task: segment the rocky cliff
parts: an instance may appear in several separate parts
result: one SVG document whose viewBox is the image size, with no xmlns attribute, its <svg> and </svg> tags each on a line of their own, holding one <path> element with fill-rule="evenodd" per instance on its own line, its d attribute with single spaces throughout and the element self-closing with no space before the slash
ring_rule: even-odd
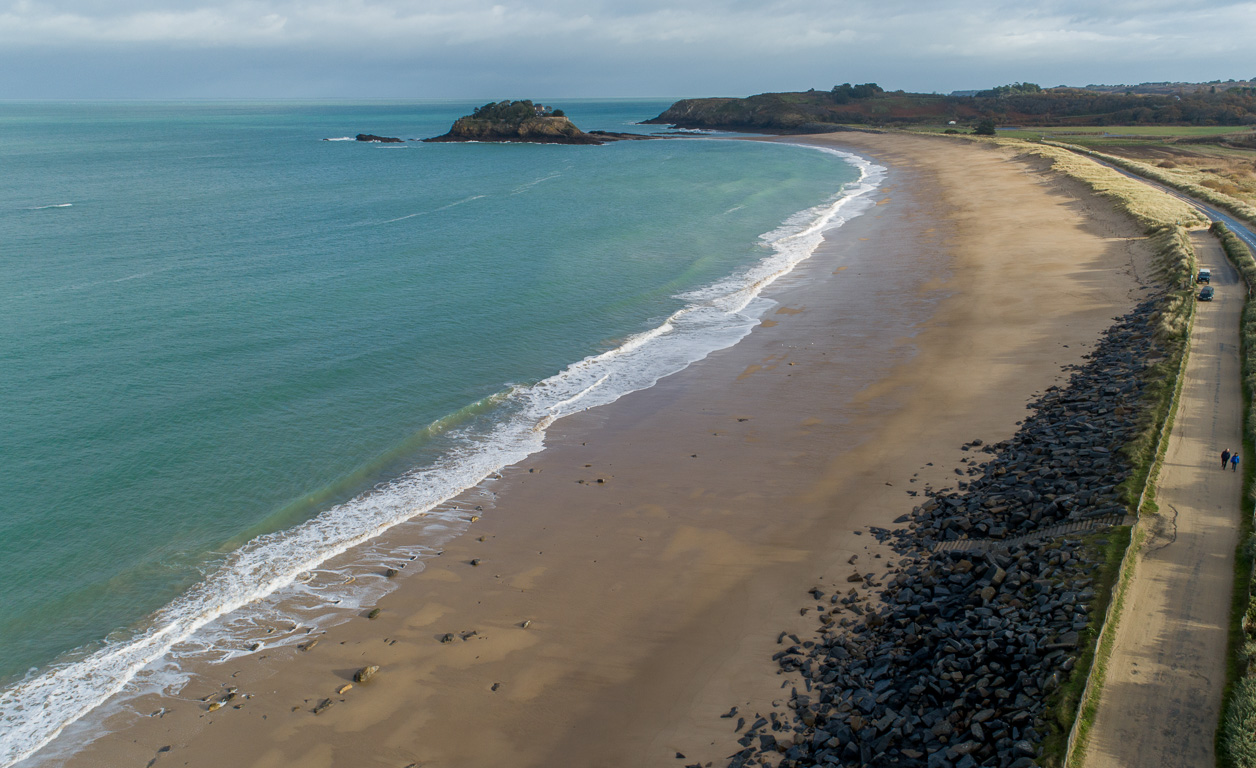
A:
<svg viewBox="0 0 1256 768">
<path fill-rule="evenodd" d="M 644 124 L 667 124 L 682 128 L 704 128 L 726 130 L 743 130 L 796 133 L 841 130 L 833 121 L 822 105 L 810 103 L 804 99 L 786 99 L 777 94 L 763 94 L 747 98 L 709 98 L 687 99 L 676 102 L 656 118 L 644 121 Z"/>
</svg>

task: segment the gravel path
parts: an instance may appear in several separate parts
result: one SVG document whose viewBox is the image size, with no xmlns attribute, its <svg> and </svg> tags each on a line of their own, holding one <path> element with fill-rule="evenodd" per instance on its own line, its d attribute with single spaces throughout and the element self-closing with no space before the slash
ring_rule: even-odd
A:
<svg viewBox="0 0 1256 768">
<path fill-rule="evenodd" d="M 1213 738 L 1222 697 L 1234 553 L 1237 541 L 1242 474 L 1220 469 L 1220 452 L 1241 445 L 1242 404 L 1239 369 L 1239 321 L 1244 295 L 1243 284 L 1212 237 L 1204 233 L 1194 241 L 1201 265 L 1211 265 L 1216 298 L 1198 306 L 1184 388 L 1159 485 L 1160 519 L 1145 519 L 1149 533 L 1128 594 L 1084 763 L 1089 768 L 1113 766 L 1213 766 Z"/>
</svg>

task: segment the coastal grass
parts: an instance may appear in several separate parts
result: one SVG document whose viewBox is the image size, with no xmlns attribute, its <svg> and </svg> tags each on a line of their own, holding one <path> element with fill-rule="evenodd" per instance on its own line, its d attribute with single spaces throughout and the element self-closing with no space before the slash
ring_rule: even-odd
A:
<svg viewBox="0 0 1256 768">
<path fill-rule="evenodd" d="M 1146 532 L 1141 527 L 1125 527 L 1130 533 L 1122 539 L 1125 549 L 1120 560 L 1109 605 L 1093 651 L 1093 662 L 1085 679 L 1083 692 L 1074 711 L 1075 718 L 1072 731 L 1062 754 L 1055 752 L 1041 762 L 1045 765 L 1064 766 L 1064 768 L 1080 768 L 1083 762 L 1084 753 L 1096 716 L 1108 665 L 1114 649 L 1117 624 L 1123 610 L 1134 572 L 1134 563 L 1146 538 Z M 1049 712 L 1050 717 L 1059 718 L 1065 711 Z"/>
<path fill-rule="evenodd" d="M 1256 597 L 1253 593 L 1254 569 L 1256 562 L 1256 537 L 1253 533 L 1253 512 L 1256 502 L 1253 486 L 1254 471 L 1253 462 L 1244 462 L 1243 498 L 1239 542 L 1236 549 L 1225 685 L 1221 714 L 1216 737 L 1216 751 L 1219 765 L 1225 768 L 1256 768 Z M 1253 394 L 1256 390 L 1256 304 L 1250 294 L 1251 286 L 1256 285 L 1256 259 L 1249 248 L 1223 224 L 1217 223 L 1212 226 L 1229 259 L 1249 286 L 1249 295 L 1243 310 L 1240 333 L 1241 348 L 1240 355 L 1244 404 L 1243 455 L 1253 456 L 1256 449 L 1256 412 L 1253 408 Z"/>
<path fill-rule="evenodd" d="M 1028 131 L 1037 131 L 1056 136 L 1083 137 L 1152 137 L 1159 139 L 1181 137 L 1214 136 L 1251 133 L 1251 129 L 1234 126 L 1192 126 L 1127 125 L 1123 126 L 1064 127 L 1058 128 L 1045 127 L 1022 129 Z"/>
<path fill-rule="evenodd" d="M 1091 670 L 1099 661 L 1106 662 L 1106 657 L 1098 659 L 1099 640 L 1104 628 L 1104 620 L 1112 600 L 1117 594 L 1115 587 L 1122 573 L 1121 566 L 1131 538 L 1132 526 L 1122 525 L 1083 537 L 1083 543 L 1102 564 L 1094 578 L 1095 599 L 1092 603 L 1089 624 L 1080 635 L 1083 641 L 1083 650 L 1078 657 L 1073 672 L 1047 700 L 1047 719 L 1051 729 L 1043 741 L 1043 765 L 1063 765 L 1067 754 L 1069 734 L 1084 697 Z"/>
<path fill-rule="evenodd" d="M 1160 174 L 1162 183 L 1205 188 L 1224 197 L 1232 198 L 1240 204 L 1256 205 L 1256 133 L 1249 129 L 1240 130 L 1218 127 L 1196 127 L 1194 133 L 1182 128 L 1180 133 L 1138 135 L 1136 127 L 1126 127 L 1124 135 L 1109 133 L 1100 138 L 1080 132 L 1039 133 L 1037 140 L 1064 142 L 1083 150 L 1098 150 L 1115 155 L 1125 161 L 1146 166 L 1154 171 L 1135 170 Z M 1021 138 L 1034 140 L 1034 135 L 1018 134 Z M 1223 205 L 1225 201 L 1219 198 L 1212 204 Z"/>
<path fill-rule="evenodd" d="M 1170 195 L 1088 159 L 1067 148 L 1050 144 L 1027 144 L 1017 141 L 1006 141 L 1005 145 L 1051 161 L 1053 169 L 1084 183 L 1098 194 L 1112 201 L 1116 207 L 1134 218 L 1152 234 L 1170 227 L 1206 227 L 1209 221 L 1192 206 Z M 1178 259 L 1172 266 L 1176 269 L 1182 265 Z"/>
<path fill-rule="evenodd" d="M 1219 175 L 1186 169 L 1181 167 L 1167 168 L 1107 153 L 1098 152 L 1081 147 L 1046 142 L 1040 146 L 1051 146 L 1074 152 L 1082 152 L 1182 192 L 1227 212 L 1245 222 L 1256 226 L 1256 180 L 1254 176 L 1252 186 L 1251 201 L 1243 199 L 1237 186 L 1229 185 Z"/>
</svg>

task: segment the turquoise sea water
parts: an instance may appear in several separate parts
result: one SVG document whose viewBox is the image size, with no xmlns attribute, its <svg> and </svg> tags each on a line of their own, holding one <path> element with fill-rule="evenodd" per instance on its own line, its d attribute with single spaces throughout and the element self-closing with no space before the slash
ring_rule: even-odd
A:
<svg viewBox="0 0 1256 768">
<path fill-rule="evenodd" d="M 0 103 L 0 421 L 0 573 L 0 767 L 10 764 L 116 689 L 115 683 L 218 615 L 283 587 L 324 559 L 538 449 L 550 420 L 644 386 L 748 332 L 757 288 L 813 249 L 819 230 L 839 222 L 841 193 L 862 171 L 835 154 L 774 144 L 686 139 L 587 146 L 330 142 L 362 132 L 407 138 L 436 135 L 475 105 L 463 103 Z M 632 123 L 659 114 L 666 101 L 558 103 L 581 128 L 650 132 Z"/>
</svg>

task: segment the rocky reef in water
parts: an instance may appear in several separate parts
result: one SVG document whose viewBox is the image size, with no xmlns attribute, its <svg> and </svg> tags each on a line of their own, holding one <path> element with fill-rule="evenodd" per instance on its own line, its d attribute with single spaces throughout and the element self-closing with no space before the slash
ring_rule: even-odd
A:
<svg viewBox="0 0 1256 768">
<path fill-rule="evenodd" d="M 584 132 L 574 125 L 562 112 L 527 100 L 491 103 L 476 109 L 473 114 L 460 117 L 446 134 L 422 140 L 426 142 L 517 142 L 585 145 L 598 145 L 613 141 L 653 138 L 645 135 L 614 133 L 602 131 Z"/>
</svg>

